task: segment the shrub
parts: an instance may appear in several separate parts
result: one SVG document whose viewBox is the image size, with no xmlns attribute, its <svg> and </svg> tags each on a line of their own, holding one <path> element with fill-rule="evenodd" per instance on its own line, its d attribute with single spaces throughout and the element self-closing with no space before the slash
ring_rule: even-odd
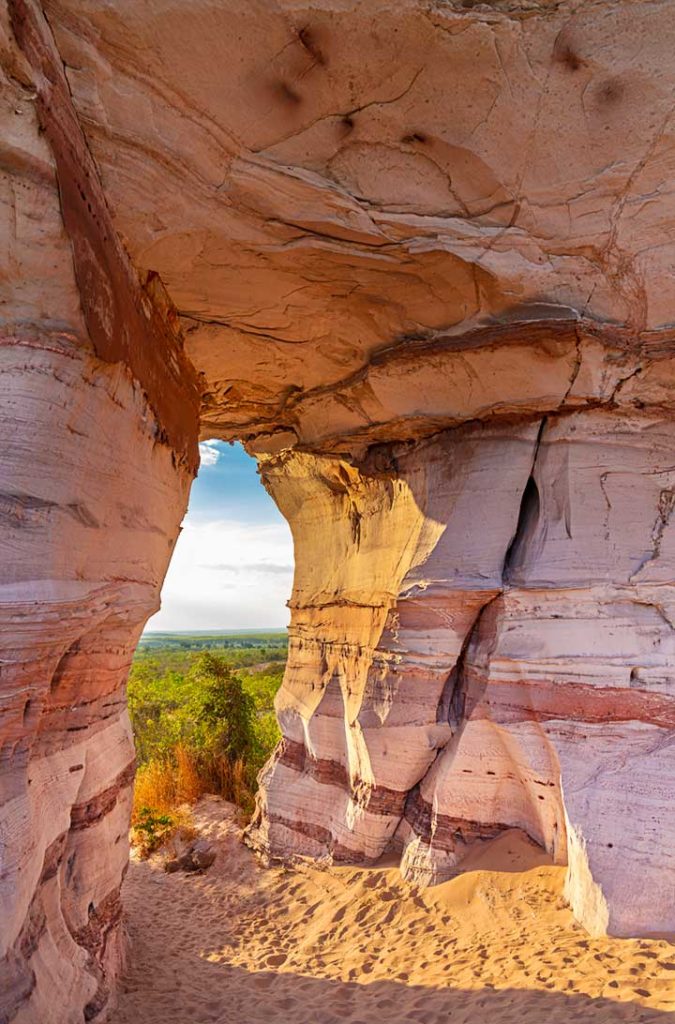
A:
<svg viewBox="0 0 675 1024">
<path fill-rule="evenodd" d="M 174 832 L 177 823 L 172 815 L 159 813 L 156 809 L 143 806 L 139 809 L 132 827 L 135 846 L 139 848 L 141 855 L 146 857 L 165 842 Z"/>
<path fill-rule="evenodd" d="M 232 763 L 247 757 L 254 745 L 253 732 L 254 701 L 250 695 L 244 691 L 241 680 L 232 670 L 221 656 L 206 652 L 198 656 L 190 673 L 192 681 L 197 685 L 201 701 L 196 718 L 202 727 L 200 740 L 204 748 L 213 754 L 222 756 Z"/>
<path fill-rule="evenodd" d="M 234 672 L 226 654 L 208 651 L 191 654 L 185 673 L 167 666 L 161 650 L 155 656 L 141 655 L 131 671 L 128 688 L 129 707 L 134 731 L 139 766 L 136 779 L 133 816 L 134 838 L 143 849 L 155 848 L 167 839 L 173 826 L 160 824 L 163 818 L 171 817 L 176 828 L 176 809 L 183 803 L 192 803 L 208 792 L 219 794 L 250 812 L 253 808 L 258 774 L 280 737 L 272 705 L 283 675 L 283 665 Z"/>
</svg>

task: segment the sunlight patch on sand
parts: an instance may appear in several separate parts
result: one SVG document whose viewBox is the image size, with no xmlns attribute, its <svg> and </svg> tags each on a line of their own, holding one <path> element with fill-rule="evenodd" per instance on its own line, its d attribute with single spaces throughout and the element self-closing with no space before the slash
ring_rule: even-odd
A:
<svg viewBox="0 0 675 1024">
<path fill-rule="evenodd" d="M 564 868 L 551 866 L 542 851 L 514 830 L 473 852 L 464 874 L 435 888 L 420 891 L 402 881 L 396 866 L 317 868 L 309 864 L 263 870 L 241 842 L 234 807 L 210 797 L 200 803 L 194 815 L 201 832 L 218 844 L 219 856 L 206 875 L 164 875 L 158 861 L 132 864 L 126 884 L 132 946 L 120 1003 L 111 1024 L 224 1024 L 283 1021 L 287 1024 L 374 1024 L 378 1022 L 473 1022 L 489 1018 L 495 1024 L 594 1021 L 670 1024 L 675 1010 L 675 950 L 664 940 L 591 939 L 573 919 L 563 899 Z"/>
</svg>

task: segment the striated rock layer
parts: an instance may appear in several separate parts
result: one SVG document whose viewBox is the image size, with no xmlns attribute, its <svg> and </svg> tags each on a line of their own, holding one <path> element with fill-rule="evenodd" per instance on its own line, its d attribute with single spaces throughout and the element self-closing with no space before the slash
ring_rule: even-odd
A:
<svg viewBox="0 0 675 1024">
<path fill-rule="evenodd" d="M 14 25 L 23 55 L 2 23 L 8 56 L 2 94 L 3 141 L 3 235 L 9 243 L 2 274 L 3 298 L 0 355 L 3 403 L 0 419 L 0 626 L 2 633 L 0 685 L 0 1021 L 21 1024 L 52 1024 L 95 1019 L 107 1005 L 122 954 L 120 887 L 128 860 L 128 830 L 135 757 L 123 690 L 132 655 L 146 618 L 158 607 L 159 590 L 177 535 L 196 461 L 197 391 L 193 370 L 183 355 L 158 281 L 142 284 L 114 233 L 95 170 L 69 100 L 61 65 L 47 27 L 36 9 L 16 7 Z"/>
<path fill-rule="evenodd" d="M 133 752 L 123 686 L 135 643 L 156 603 L 195 471 L 197 435 L 244 440 L 294 533 L 296 555 L 289 666 L 277 703 L 284 739 L 266 770 L 250 840 L 269 856 L 368 861 L 398 849 L 406 877 L 429 884 L 456 872 L 473 842 L 518 827 L 568 867 L 567 897 L 578 919 L 593 933 L 638 935 L 675 930 L 675 606 L 675 286 L 673 277 L 675 25 L 671 0 L 424 2 L 194 1 L 6 0 L 0 14 L 2 237 L 0 472 L 0 1021 L 50 1024 L 96 1019 L 109 1007 L 121 954 L 119 886 L 125 869 Z"/>
<path fill-rule="evenodd" d="M 591 932 L 626 935 L 673 930 L 674 815 L 670 806 L 675 718 L 672 682 L 675 602 L 666 556 L 675 424 L 652 413 L 600 409 L 558 412 L 534 423 L 471 424 L 407 446 L 379 446 L 359 465 L 292 452 L 265 460 L 263 476 L 293 528 L 296 552 L 289 667 L 277 704 L 285 741 L 263 777 L 263 796 L 254 841 L 272 855 L 308 854 L 349 860 L 376 859 L 394 842 L 401 844 L 404 874 L 427 884 L 452 875 L 472 842 L 518 826 L 569 868 L 567 894 L 575 913 Z"/>
</svg>

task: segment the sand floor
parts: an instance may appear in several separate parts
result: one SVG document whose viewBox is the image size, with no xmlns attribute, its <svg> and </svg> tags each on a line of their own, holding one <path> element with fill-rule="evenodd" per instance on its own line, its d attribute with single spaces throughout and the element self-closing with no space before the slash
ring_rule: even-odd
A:
<svg viewBox="0 0 675 1024">
<path fill-rule="evenodd" d="M 591 939 L 573 920 L 561 897 L 564 870 L 543 864 L 543 858 L 516 833 L 506 833 L 481 854 L 472 871 L 441 886 L 419 892 L 401 880 L 396 868 L 307 867 L 262 869 L 241 842 L 233 807 L 210 797 L 199 804 L 194 815 L 200 831 L 218 844 L 217 861 L 205 875 L 165 874 L 158 862 L 132 862 L 125 885 L 130 951 L 118 1006 L 110 1016 L 111 1024 L 362 1024 L 410 1022 L 466 1024 L 535 1024 L 583 1022 L 675 1022 L 675 946 L 664 941 Z"/>
</svg>

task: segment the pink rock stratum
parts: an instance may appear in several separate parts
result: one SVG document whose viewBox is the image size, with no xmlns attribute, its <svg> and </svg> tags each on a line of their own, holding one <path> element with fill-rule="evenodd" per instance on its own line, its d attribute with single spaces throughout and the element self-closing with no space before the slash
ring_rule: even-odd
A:
<svg viewBox="0 0 675 1024">
<path fill-rule="evenodd" d="M 244 440 L 293 532 L 296 552 L 289 667 L 277 702 L 284 740 L 266 770 L 249 841 L 273 859 L 299 854 L 362 863 L 398 849 L 405 877 L 424 883 L 447 879 L 479 839 L 518 827 L 568 867 L 566 894 L 576 918 L 594 935 L 636 936 L 675 931 L 675 419 L 675 13 L 671 0 L 505 0 L 217 1 L 3 0 L 0 18 L 2 210 L 0 476 L 0 1022 L 55 1024 L 101 1019 L 113 994 L 122 951 L 120 885 L 125 870 L 133 752 L 124 700 L 125 676 L 142 626 L 154 608 L 186 505 L 199 436 Z"/>
</svg>

